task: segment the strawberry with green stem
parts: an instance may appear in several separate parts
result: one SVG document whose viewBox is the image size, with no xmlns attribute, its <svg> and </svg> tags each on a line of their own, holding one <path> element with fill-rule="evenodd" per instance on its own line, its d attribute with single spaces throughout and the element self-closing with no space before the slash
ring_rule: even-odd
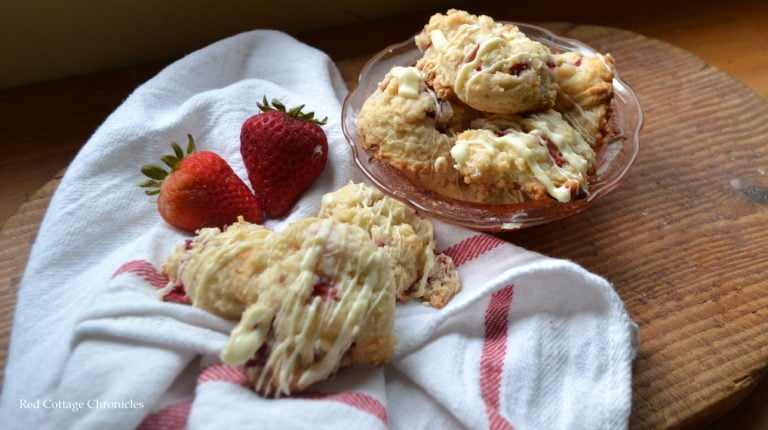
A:
<svg viewBox="0 0 768 430">
<path fill-rule="evenodd" d="M 175 141 L 171 143 L 174 154 L 161 156 L 161 159 L 168 169 L 155 164 L 144 165 L 140 171 L 150 179 L 140 184 L 148 195 L 158 195 L 157 208 L 162 218 L 171 225 L 188 232 L 194 232 L 203 227 L 218 227 L 223 228 L 237 220 L 239 216 L 252 223 L 262 223 L 264 216 L 261 207 L 253 193 L 225 160 L 212 151 L 196 151 L 194 138 L 188 134 L 188 145 L 185 152 Z"/>
<path fill-rule="evenodd" d="M 316 119 L 313 112 L 306 113 L 302 111 L 304 105 L 289 109 L 277 100 L 272 99 L 271 105 L 265 96 L 262 102 L 257 104 L 262 112 L 247 119 L 241 129 L 241 153 L 252 187 L 266 215 L 273 217 L 280 217 L 288 213 L 304 192 L 312 185 L 323 170 L 328 158 L 328 145 L 326 136 L 321 126 L 327 123 L 327 118 L 320 120 Z"/>
</svg>

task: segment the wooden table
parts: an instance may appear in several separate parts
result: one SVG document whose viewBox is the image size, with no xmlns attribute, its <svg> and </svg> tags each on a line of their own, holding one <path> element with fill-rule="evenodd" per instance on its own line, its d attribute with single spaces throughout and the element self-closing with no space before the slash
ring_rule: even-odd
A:
<svg viewBox="0 0 768 430">
<path fill-rule="evenodd" d="M 765 369 L 768 344 L 764 306 L 768 289 L 764 275 L 757 270 L 766 266 L 768 239 L 761 243 L 768 218 L 766 131 L 768 81 L 768 5 L 755 1 L 733 1 L 726 10 L 711 0 L 684 7 L 650 1 L 620 17 L 604 11 L 588 13 L 571 8 L 558 11 L 524 10 L 481 2 L 470 10 L 510 20 L 584 23 L 594 25 L 545 24 L 552 29 L 616 53 L 619 67 L 631 63 L 634 69 L 621 74 L 636 88 L 647 110 L 641 156 L 628 182 L 592 209 L 559 223 L 506 235 L 509 241 L 553 255 L 572 259 L 612 280 L 640 327 L 642 345 L 635 368 L 632 428 L 676 428 L 707 423 L 746 398 L 733 411 L 711 424 L 712 428 L 768 428 L 768 382 L 759 383 Z M 61 171 L 99 123 L 139 84 L 155 74 L 164 64 L 154 64 L 8 91 L 0 93 L 0 180 L 0 221 L 3 225 L 0 277 L 12 289 L 17 287 L 31 240 Z M 349 76 L 371 51 L 406 38 L 424 23 L 427 13 L 298 36 L 329 53 Z M 685 73 L 708 86 L 687 88 L 683 79 L 666 101 L 656 81 Z M 742 114 L 739 118 L 721 118 L 718 107 Z M 725 152 L 730 139 L 750 150 Z M 712 172 L 710 180 L 702 180 L 696 169 Z M 14 305 L 6 297 L 0 304 L 5 310 Z M 747 169 L 734 176 L 727 169 L 735 167 Z M 696 131 L 675 126 L 682 123 L 695 125 Z M 739 375 L 738 380 L 723 380 L 722 375 Z M 752 88 L 748 88 L 724 73 L 728 72 Z M 696 102 L 686 106 L 681 94 Z M 658 163 L 652 157 L 670 155 Z M 737 123 L 750 126 L 741 133 Z M 656 39 L 686 48 L 694 54 Z M 7 327 L 0 334 L 7 341 Z M 712 160 L 723 164 L 721 172 Z M 632 32 L 603 27 L 619 27 Z"/>
</svg>

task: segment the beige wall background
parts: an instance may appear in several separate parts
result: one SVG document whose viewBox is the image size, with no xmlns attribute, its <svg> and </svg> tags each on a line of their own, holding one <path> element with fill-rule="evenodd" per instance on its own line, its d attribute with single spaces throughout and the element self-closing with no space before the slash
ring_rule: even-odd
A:
<svg viewBox="0 0 768 430">
<path fill-rule="evenodd" d="M 391 0 L 387 1 L 313 0 L 73 0 L 0 0 L 0 90 L 137 64 L 173 59 L 225 37 L 256 28 L 272 28 L 294 33 L 323 29 L 416 11 L 445 8 L 462 2 L 443 0 Z"/>
</svg>

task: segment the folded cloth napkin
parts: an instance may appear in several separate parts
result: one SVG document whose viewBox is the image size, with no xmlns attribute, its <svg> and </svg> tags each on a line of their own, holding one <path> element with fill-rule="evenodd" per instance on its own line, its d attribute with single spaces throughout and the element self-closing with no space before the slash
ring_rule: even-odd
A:
<svg viewBox="0 0 768 430">
<path fill-rule="evenodd" d="M 160 268 L 175 246 L 190 237 L 162 222 L 151 199 L 136 185 L 143 180 L 138 167 L 168 152 L 170 140 L 183 142 L 189 132 L 196 138 L 198 149 L 219 152 L 242 178 L 247 177 L 238 149 L 242 121 L 258 111 L 256 104 L 265 95 L 330 118 L 325 128 L 331 152 L 327 168 L 287 218 L 266 222 L 273 230 L 318 212 L 321 195 L 363 178 L 355 169 L 340 128 L 341 103 L 347 91 L 333 62 L 323 53 L 279 32 L 259 30 L 232 36 L 180 59 L 134 91 L 94 134 L 74 160 L 53 197 L 33 248 L 19 294 L 0 413 L 5 428 L 276 428 L 454 428 L 491 429 L 626 428 L 631 404 L 631 365 L 636 349 L 636 329 L 610 283 L 573 263 L 530 252 L 490 236 L 434 221 L 438 249 L 454 258 L 464 289 L 440 310 L 412 302 L 397 306 L 395 330 L 400 342 L 390 363 L 382 368 L 353 367 L 299 395 L 278 399 L 264 399 L 245 386 L 243 370 L 222 364 L 218 358 L 233 324 L 197 308 L 157 300 L 156 289 L 166 284 Z"/>
</svg>

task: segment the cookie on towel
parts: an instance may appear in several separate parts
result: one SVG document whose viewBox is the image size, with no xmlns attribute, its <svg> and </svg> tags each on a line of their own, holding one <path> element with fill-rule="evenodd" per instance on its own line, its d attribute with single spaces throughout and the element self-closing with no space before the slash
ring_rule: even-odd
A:
<svg viewBox="0 0 768 430">
<path fill-rule="evenodd" d="M 307 218 L 290 225 L 279 234 L 280 245 L 286 254 L 263 272 L 251 278 L 243 293 L 247 305 L 222 354 L 223 361 L 232 365 L 244 365 L 248 379 L 257 391 L 268 396 L 288 395 L 305 389 L 314 383 L 328 378 L 340 368 L 359 363 L 377 366 L 385 364 L 393 352 L 396 341 L 392 333 L 395 301 L 394 282 L 386 254 L 376 247 L 365 231 L 358 227 L 328 218 Z"/>
<path fill-rule="evenodd" d="M 350 183 L 344 187 L 323 197 L 319 216 L 332 218 L 342 222 L 359 226 L 369 234 L 375 244 L 387 254 L 396 284 L 397 296 L 400 301 L 406 301 L 410 298 L 418 299 L 435 307 L 443 307 L 460 288 L 460 283 L 457 271 L 450 257 L 436 253 L 432 223 L 418 215 L 415 210 L 401 202 L 385 195 L 381 191 L 362 184 Z"/>
</svg>

